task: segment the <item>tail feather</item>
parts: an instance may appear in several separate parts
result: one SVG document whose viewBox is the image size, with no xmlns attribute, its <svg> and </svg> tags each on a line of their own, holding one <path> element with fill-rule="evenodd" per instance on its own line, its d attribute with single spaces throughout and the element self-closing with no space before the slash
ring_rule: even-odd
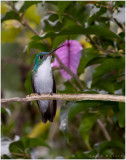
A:
<svg viewBox="0 0 126 160">
<path fill-rule="evenodd" d="M 53 120 L 55 116 L 56 112 L 56 107 L 57 109 L 56 105 L 57 107 L 56 102 L 56 100 L 52 100 L 54 101 L 51 101 L 45 113 L 42 113 L 41 111 L 41 116 L 43 123 L 46 123 L 48 119 L 50 122 L 53 122 Z"/>
</svg>

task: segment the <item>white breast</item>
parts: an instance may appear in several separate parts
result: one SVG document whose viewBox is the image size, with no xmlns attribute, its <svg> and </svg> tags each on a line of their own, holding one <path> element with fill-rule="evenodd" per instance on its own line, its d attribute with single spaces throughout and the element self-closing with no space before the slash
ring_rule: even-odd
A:
<svg viewBox="0 0 126 160">
<path fill-rule="evenodd" d="M 52 71 L 50 63 L 51 57 L 47 57 L 47 59 L 41 64 L 37 70 L 37 71 L 34 77 L 34 85 L 36 92 L 41 94 L 42 93 L 51 93 L 53 89 L 53 82 Z M 40 110 L 43 112 L 45 112 L 48 106 L 50 101 L 48 100 L 40 100 L 39 103 L 40 103 L 39 107 L 40 105 Z"/>
<path fill-rule="evenodd" d="M 35 88 L 38 93 L 50 93 L 52 92 L 53 82 L 52 75 L 52 71 L 50 63 L 50 57 L 46 57 L 48 58 L 41 64 L 37 70 L 37 71 L 34 78 L 34 84 Z"/>
</svg>

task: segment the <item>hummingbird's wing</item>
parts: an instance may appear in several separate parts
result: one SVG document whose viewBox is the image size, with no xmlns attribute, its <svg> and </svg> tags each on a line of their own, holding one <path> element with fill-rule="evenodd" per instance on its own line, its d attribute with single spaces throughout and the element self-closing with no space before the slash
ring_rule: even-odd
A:
<svg viewBox="0 0 126 160">
<path fill-rule="evenodd" d="M 31 80 L 33 92 L 36 93 L 34 85 L 34 82 L 33 73 L 31 73 Z"/>
<path fill-rule="evenodd" d="M 55 117 L 57 106 L 57 101 L 55 100 L 50 100 L 50 102 L 47 108 L 46 112 L 41 112 L 41 111 L 40 109 L 42 120 L 45 124 L 46 123 L 48 119 L 50 122 L 53 122 L 54 117 Z M 33 74 L 31 76 L 32 88 L 34 93 L 38 93 L 37 92 L 34 85 L 34 81 Z M 53 78 L 53 88 L 52 89 L 53 93 L 56 93 L 56 87 L 54 77 Z M 39 109 L 41 108 L 41 104 L 39 100 L 37 102 Z M 39 92 L 38 94 L 40 94 Z"/>
</svg>

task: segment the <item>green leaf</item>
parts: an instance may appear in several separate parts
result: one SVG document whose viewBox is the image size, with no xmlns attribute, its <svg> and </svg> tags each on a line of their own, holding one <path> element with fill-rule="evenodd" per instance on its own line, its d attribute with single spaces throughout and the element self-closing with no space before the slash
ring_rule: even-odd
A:
<svg viewBox="0 0 126 160">
<path fill-rule="evenodd" d="M 118 83 L 117 78 L 120 73 L 121 72 L 122 72 L 125 65 L 125 61 L 124 58 L 105 58 L 103 62 L 98 67 L 97 66 L 93 72 L 93 81 L 91 87 L 94 88 L 107 91 L 112 94 L 114 94 L 114 92 L 117 88 L 118 87 Z"/>
<path fill-rule="evenodd" d="M 1 107 L 1 114 L 8 114 L 7 109 L 3 107 Z"/>
<path fill-rule="evenodd" d="M 4 15 L 2 15 L 1 23 L 2 22 L 6 20 L 12 20 L 12 19 L 20 21 L 20 19 L 19 14 L 14 11 L 10 11 L 8 12 Z"/>
<path fill-rule="evenodd" d="M 88 151 L 83 152 L 85 151 L 78 151 L 71 157 L 69 158 L 72 159 L 94 159 L 96 157 L 97 153 L 98 152 L 94 149 L 91 149 L 93 150 L 86 152 Z"/>
<path fill-rule="evenodd" d="M 58 6 L 59 12 L 58 10 L 59 13 L 59 17 L 61 23 L 62 21 L 62 17 L 63 13 L 68 6 L 71 2 L 69 1 L 58 1 Z"/>
<path fill-rule="evenodd" d="M 90 130 L 91 130 L 98 116 L 95 114 L 84 114 L 80 125 L 80 133 L 84 140 L 89 149 L 91 149 L 89 141 Z"/>
<path fill-rule="evenodd" d="M 93 75 L 94 79 L 103 75 L 106 73 L 116 69 L 117 70 L 121 70 L 119 69 L 124 68 L 125 64 L 125 59 L 123 58 L 107 58 L 107 59 L 103 61 L 103 63 L 94 70 L 94 74 Z"/>
<path fill-rule="evenodd" d="M 69 81 L 67 81 L 64 83 L 65 89 L 63 90 L 58 90 L 59 93 L 75 93 L 76 91 L 76 90 L 71 84 Z M 72 83 L 76 83 L 74 82 L 72 81 Z"/>
<path fill-rule="evenodd" d="M 85 152 L 79 151 L 77 152 L 72 156 L 68 158 L 70 159 L 89 159 L 89 156 L 84 153 Z"/>
<path fill-rule="evenodd" d="M 89 16 L 88 23 L 90 25 L 95 21 L 97 21 L 99 17 L 105 13 L 106 13 L 107 9 L 108 8 L 101 7 L 99 11 L 94 13 L 90 18 Z"/>
<path fill-rule="evenodd" d="M 72 18 L 70 19 L 76 23 L 76 24 L 79 23 L 79 25 L 82 24 L 82 27 L 86 21 L 86 24 L 90 15 L 90 10 L 88 6 L 84 5 L 84 1 L 83 0 L 83 5 L 77 2 L 71 2 L 71 3 L 67 9 L 65 11 L 66 15 L 67 13 L 66 17 L 63 17 L 66 18 L 67 17 Z"/>
<path fill-rule="evenodd" d="M 25 149 L 27 148 L 31 148 L 39 146 L 44 146 L 49 148 L 49 145 L 41 138 L 32 138 L 26 137 L 22 137 L 21 139 L 21 143 L 22 142 Z"/>
<path fill-rule="evenodd" d="M 4 159 L 10 159 L 12 158 L 7 155 L 5 153 L 4 156 L 3 154 L 1 158 Z"/>
<path fill-rule="evenodd" d="M 61 30 L 62 24 L 59 22 L 58 15 L 54 14 L 51 14 L 47 16 L 42 18 L 41 22 L 42 24 L 42 29 L 46 32 L 51 31 L 55 32 L 59 32 L 60 28 Z"/>
<path fill-rule="evenodd" d="M 65 27 L 59 32 L 48 32 L 44 34 L 40 37 L 39 36 L 35 36 L 31 39 L 38 40 L 45 39 L 45 38 L 57 36 L 62 35 L 73 35 L 78 34 L 93 35 L 101 36 L 105 38 L 106 39 L 112 40 L 116 39 L 117 40 L 121 40 L 121 38 L 113 32 L 108 29 L 108 28 L 96 25 L 90 26 L 86 28 L 85 28 L 81 26 L 75 25 L 72 25 Z"/>
<path fill-rule="evenodd" d="M 122 159 L 123 158 L 122 156 L 124 152 L 125 148 L 125 145 L 122 143 L 118 141 L 113 141 L 107 142 L 109 141 L 105 141 L 95 144 L 92 150 L 87 152 L 86 150 L 86 152 L 82 151 L 78 151 L 72 156 L 68 158 L 75 159 L 96 159 L 96 157 L 99 159 L 101 159 L 102 156 L 102 160 L 103 159 L 113 158 L 113 155 L 116 159 L 118 154 L 118 158 Z"/>
<path fill-rule="evenodd" d="M 106 117 L 104 116 L 108 115 L 108 112 L 110 116 L 112 113 L 110 112 L 113 112 L 113 108 L 118 108 L 118 102 L 116 102 L 104 101 L 101 105 L 97 107 L 97 109 L 99 113 L 99 115 L 103 116 L 101 117 Z"/>
<path fill-rule="evenodd" d="M 79 113 L 81 112 L 83 113 L 87 113 L 86 111 L 90 110 L 94 110 L 92 111 L 96 110 L 100 113 L 98 114 L 104 116 L 106 115 L 108 110 L 111 108 L 115 107 L 116 105 L 118 108 L 118 103 L 116 102 L 111 102 L 107 101 L 109 102 L 105 101 L 104 102 L 102 101 L 90 101 L 86 100 L 88 101 L 84 100 L 86 101 L 80 101 L 72 103 L 71 104 L 69 108 L 68 121 L 71 121 L 73 118 L 74 117 Z"/>
<path fill-rule="evenodd" d="M 87 111 L 89 108 L 96 108 L 94 107 L 102 105 L 102 102 L 98 101 L 100 102 L 94 101 L 78 101 L 80 102 L 76 102 L 72 104 L 71 104 L 68 116 L 68 120 L 70 121 L 74 116 L 81 112 Z"/>
<path fill-rule="evenodd" d="M 113 148 L 117 148 L 121 150 L 123 151 L 121 152 L 125 152 L 125 144 L 121 143 L 123 142 L 117 141 L 109 141 L 111 142 L 107 141 L 103 141 L 105 142 L 101 142 L 94 145 L 94 147 L 97 151 L 99 154 L 103 154 L 101 153 L 106 149 Z"/>
<path fill-rule="evenodd" d="M 125 5 L 125 1 L 116 1 L 114 7 L 124 7 Z"/>
<path fill-rule="evenodd" d="M 94 61 L 92 60 L 98 57 L 99 57 L 98 51 L 96 49 L 92 48 L 86 48 L 88 49 L 84 49 L 82 52 L 82 55 L 78 69 L 78 72 L 79 74 L 84 72 L 84 70 L 88 65 L 91 61 Z"/>
<path fill-rule="evenodd" d="M 110 94 L 114 94 L 115 88 L 114 89 L 114 84 L 113 83 L 108 81 L 107 79 L 104 79 L 100 77 L 99 78 L 93 79 L 93 81 L 91 87 L 92 88 L 99 89 L 100 90 L 104 90 L 110 93 Z"/>
<path fill-rule="evenodd" d="M 53 41 L 53 48 L 55 48 L 65 41 L 67 39 L 68 39 L 68 36 L 66 35 L 63 35 L 55 37 L 55 39 Z M 78 36 L 77 35 L 73 35 L 69 37 L 71 39 L 75 40 L 74 39 L 76 40 Z"/>
<path fill-rule="evenodd" d="M 59 36 L 55 37 L 55 39 L 53 41 L 53 48 L 55 48 L 65 41 L 68 37 L 66 35 L 64 36 Z"/>
<path fill-rule="evenodd" d="M 34 48 L 39 50 L 42 51 L 48 52 L 49 51 L 47 46 L 44 44 L 40 42 L 32 41 L 28 44 L 27 51 L 29 54 L 31 47 L 33 49 Z"/>
<path fill-rule="evenodd" d="M 114 39 L 118 39 L 119 41 L 120 37 L 115 34 L 115 33 L 111 31 L 107 28 L 96 25 L 90 26 L 86 28 L 82 27 L 83 26 L 72 25 L 70 26 L 69 26 L 65 28 L 62 30 L 61 31 L 59 34 L 61 35 L 66 34 L 70 35 L 73 34 L 84 34 L 89 35 L 91 34 L 104 37 L 104 38 L 112 40 Z"/>
<path fill-rule="evenodd" d="M 20 12 L 24 12 L 32 5 L 37 4 L 42 2 L 39 1 L 25 1 L 23 5 L 20 10 Z"/>
<path fill-rule="evenodd" d="M 24 154 L 25 150 L 24 146 L 22 142 L 22 141 L 19 140 L 19 141 L 12 142 L 9 146 L 9 148 L 10 152 L 15 153 L 20 153 Z"/>
<path fill-rule="evenodd" d="M 112 158 L 113 154 L 114 156 L 114 151 L 113 153 L 112 149 L 106 149 L 102 152 L 102 156 L 106 157 L 107 158 Z"/>
<path fill-rule="evenodd" d="M 119 112 L 117 116 L 118 117 L 118 121 L 120 128 L 124 128 L 125 126 L 125 103 L 119 103 Z"/>
<path fill-rule="evenodd" d="M 12 156 L 16 158 L 17 157 L 21 157 L 21 156 L 20 154 L 25 157 L 25 155 L 28 150 L 25 149 L 28 149 L 33 148 L 39 146 L 44 146 L 49 148 L 48 144 L 46 144 L 44 140 L 40 138 L 36 138 L 22 137 L 20 140 L 13 142 L 10 144 L 9 149 L 11 153 L 16 153 L 20 153 L 19 155 L 19 156 L 15 154 L 16 155 L 11 154 L 14 155 Z"/>
</svg>

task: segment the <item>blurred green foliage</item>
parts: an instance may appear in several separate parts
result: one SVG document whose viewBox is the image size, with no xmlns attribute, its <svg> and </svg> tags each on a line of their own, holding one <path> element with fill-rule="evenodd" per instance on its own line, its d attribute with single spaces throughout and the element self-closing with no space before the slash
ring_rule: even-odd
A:
<svg viewBox="0 0 126 160">
<path fill-rule="evenodd" d="M 124 13 L 125 1 L 115 1 L 111 2 L 101 1 L 43 1 L 44 2 L 36 1 L 5 1 L 1 1 L 1 36 L 2 48 L 1 52 L 2 68 L 1 84 L 2 98 L 22 96 L 32 93 L 31 80 L 31 73 L 34 63 L 34 58 L 37 53 L 41 51 L 49 51 L 53 48 L 55 48 L 67 39 L 74 39 L 79 41 L 83 45 L 82 55 L 78 69 L 77 75 L 84 86 L 86 90 L 81 90 L 78 86 L 74 78 L 69 81 L 64 80 L 61 76 L 59 70 L 54 70 L 54 74 L 57 88 L 57 93 L 97 93 L 125 95 L 125 76 L 124 72 L 125 62 L 125 50 Z M 51 125 L 49 122 L 45 125 L 40 122 L 40 115 L 37 107 L 36 102 L 18 103 L 13 103 L 3 104 L 1 110 L 1 117 L 2 125 L 1 129 L 2 143 L 2 159 L 33 158 L 62 158 L 85 159 L 116 158 L 120 159 L 124 158 L 125 152 L 125 107 L 124 103 L 117 102 L 97 101 L 91 101 L 70 102 L 58 102 L 58 109 L 56 119 Z M 97 120 L 100 120 L 104 127 L 100 126 Z M 106 137 L 106 131 L 110 137 L 110 141 Z M 11 140 L 5 141 L 4 137 L 7 137 Z M 15 138 L 18 134 L 18 139 Z"/>
</svg>

